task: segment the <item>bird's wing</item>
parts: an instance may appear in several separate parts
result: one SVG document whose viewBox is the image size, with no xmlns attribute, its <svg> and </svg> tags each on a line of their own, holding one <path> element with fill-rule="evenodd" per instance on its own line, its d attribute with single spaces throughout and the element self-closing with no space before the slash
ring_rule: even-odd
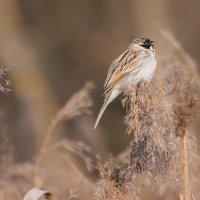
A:
<svg viewBox="0 0 200 200">
<path fill-rule="evenodd" d="M 134 70 L 138 65 L 138 54 L 135 53 L 130 51 L 131 50 L 127 50 L 122 54 L 115 60 L 114 60 L 109 69 L 108 73 L 104 86 L 104 94 L 106 94 L 112 89 L 115 84 L 121 80 L 127 75 Z"/>
<path fill-rule="evenodd" d="M 119 63 L 123 60 L 124 56 L 125 58 L 126 56 L 127 55 L 129 51 L 127 50 L 124 52 L 116 59 L 111 63 L 108 71 L 106 79 L 104 83 L 104 88 L 106 88 L 106 87 L 108 83 L 108 82 L 117 68 L 118 68 Z"/>
</svg>

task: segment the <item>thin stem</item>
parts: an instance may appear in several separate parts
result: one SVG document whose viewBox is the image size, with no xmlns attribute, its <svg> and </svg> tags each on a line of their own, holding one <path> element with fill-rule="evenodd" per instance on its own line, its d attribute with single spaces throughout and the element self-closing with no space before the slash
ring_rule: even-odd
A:
<svg viewBox="0 0 200 200">
<path fill-rule="evenodd" d="M 39 153 L 37 158 L 35 167 L 34 172 L 34 179 L 35 179 L 38 173 L 39 167 L 43 159 L 45 153 L 47 149 L 51 136 L 54 129 L 58 123 L 59 121 L 59 117 L 58 117 L 59 115 L 57 114 L 55 119 L 52 122 L 46 134 L 44 139 Z"/>
<path fill-rule="evenodd" d="M 183 142 L 184 158 L 184 199 L 187 200 L 191 200 L 190 188 L 189 183 L 189 172 L 188 159 L 188 155 L 187 140 L 186 136 L 184 134 L 183 138 Z"/>
</svg>

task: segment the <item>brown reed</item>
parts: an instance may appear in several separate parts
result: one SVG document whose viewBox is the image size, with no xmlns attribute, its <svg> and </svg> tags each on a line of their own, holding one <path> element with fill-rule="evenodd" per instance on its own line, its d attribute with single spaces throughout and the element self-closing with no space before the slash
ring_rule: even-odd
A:
<svg viewBox="0 0 200 200">
<path fill-rule="evenodd" d="M 46 150 L 47 152 L 49 141 L 50 143 L 51 136 L 54 130 L 60 122 L 64 120 L 68 120 L 83 113 L 90 113 L 89 107 L 91 107 L 92 103 L 92 101 L 89 95 L 90 90 L 93 88 L 93 84 L 91 82 L 87 82 L 81 90 L 80 90 L 71 97 L 66 103 L 63 108 L 59 110 L 52 122 L 47 132 L 42 145 L 36 161 L 34 177 L 36 178 L 41 164 L 44 157 Z"/>
</svg>

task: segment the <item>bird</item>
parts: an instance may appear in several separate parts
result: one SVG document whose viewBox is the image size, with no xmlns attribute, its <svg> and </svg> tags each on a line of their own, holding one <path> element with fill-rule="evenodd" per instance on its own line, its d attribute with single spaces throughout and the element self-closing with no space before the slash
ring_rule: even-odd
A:
<svg viewBox="0 0 200 200">
<path fill-rule="evenodd" d="M 149 83 L 153 77 L 157 64 L 155 50 L 155 46 L 156 42 L 147 38 L 140 37 L 133 40 L 128 47 L 118 58 L 113 61 L 110 65 L 104 85 L 104 90 L 103 94 L 104 98 L 104 102 L 99 113 L 94 126 L 94 130 L 96 128 L 107 106 L 121 93 L 125 93 L 132 84 L 136 85 L 141 82 Z"/>
</svg>

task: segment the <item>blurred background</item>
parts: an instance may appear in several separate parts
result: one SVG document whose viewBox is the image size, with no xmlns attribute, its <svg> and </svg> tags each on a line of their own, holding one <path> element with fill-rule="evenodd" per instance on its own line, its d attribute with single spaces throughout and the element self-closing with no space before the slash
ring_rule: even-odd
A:
<svg viewBox="0 0 200 200">
<path fill-rule="evenodd" d="M 196 60 L 198 65 L 200 61 L 199 53 L 200 17 L 200 1 L 196 0 L 187 1 L 177 0 L 155 0 L 151 1 L 137 0 L 109 0 L 105 1 L 91 0 L 61 0 L 57 1 L 51 0 L 1 0 L 0 13 L 0 65 L 9 67 L 11 85 L 12 91 L 6 95 L 1 93 L 0 102 L 0 137 L 2 141 L 6 141 L 13 147 L 7 150 L 12 152 L 15 163 L 34 159 L 51 122 L 57 112 L 74 93 L 82 87 L 89 80 L 93 81 L 95 88 L 92 92 L 92 97 L 94 104 L 92 108 L 93 115 L 84 115 L 62 123 L 61 131 L 58 131 L 55 135 L 56 140 L 65 137 L 82 140 L 94 147 L 95 153 L 104 157 L 107 151 L 115 155 L 124 149 L 129 139 L 125 136 L 126 128 L 123 122 L 124 111 L 121 105 L 120 99 L 114 101 L 107 109 L 97 129 L 93 131 L 93 125 L 103 100 L 101 96 L 103 89 L 103 85 L 109 65 L 128 45 L 136 37 L 149 37 L 157 42 L 157 56 L 159 57 L 165 49 L 160 32 L 161 28 L 170 30 L 181 43 L 186 51 Z"/>
</svg>

